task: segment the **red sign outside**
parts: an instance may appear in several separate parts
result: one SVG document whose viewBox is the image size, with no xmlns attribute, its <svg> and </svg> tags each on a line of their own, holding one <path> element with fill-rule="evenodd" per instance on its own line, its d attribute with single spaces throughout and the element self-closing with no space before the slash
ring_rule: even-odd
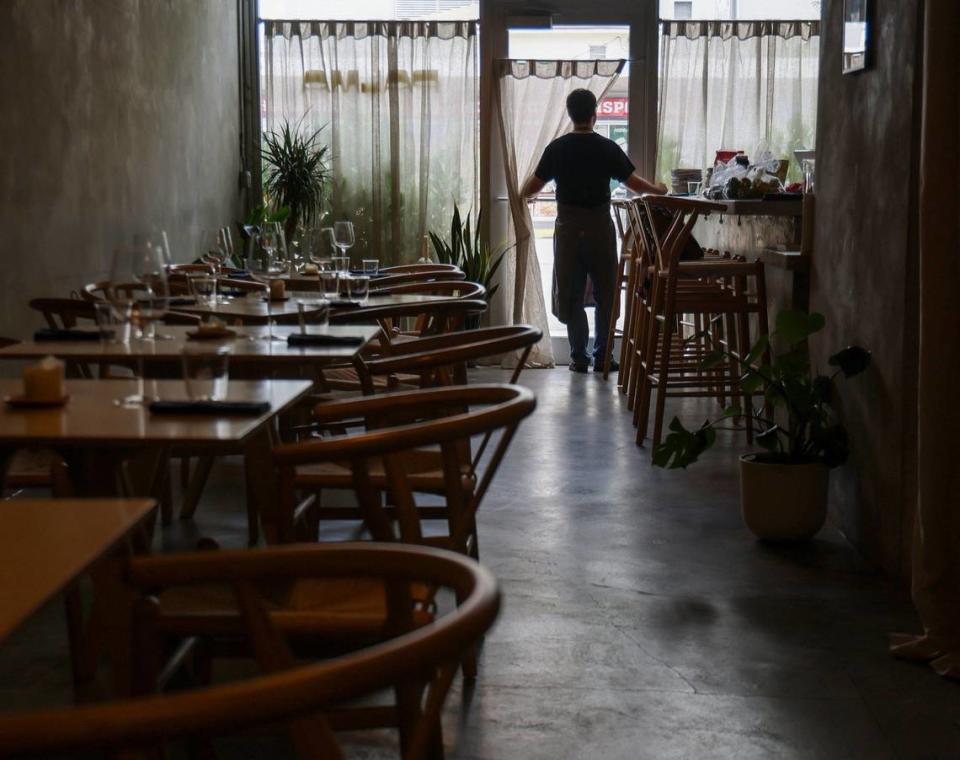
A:
<svg viewBox="0 0 960 760">
<path fill-rule="evenodd" d="M 608 120 L 627 120 L 629 115 L 629 98 L 625 97 L 608 97 L 600 100 L 598 104 L 597 113 L 599 119 Z"/>
</svg>

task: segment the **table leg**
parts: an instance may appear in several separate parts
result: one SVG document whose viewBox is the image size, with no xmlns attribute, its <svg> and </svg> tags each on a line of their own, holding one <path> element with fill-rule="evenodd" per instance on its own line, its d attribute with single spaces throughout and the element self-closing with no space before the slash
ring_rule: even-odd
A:
<svg viewBox="0 0 960 760">
<path fill-rule="evenodd" d="M 249 545 L 255 545 L 258 541 L 261 522 L 267 544 L 276 544 L 279 540 L 279 529 L 276 505 L 277 495 L 277 485 L 272 456 L 272 450 L 276 436 L 273 422 L 263 426 L 246 440 L 243 447 L 249 539 Z"/>
</svg>

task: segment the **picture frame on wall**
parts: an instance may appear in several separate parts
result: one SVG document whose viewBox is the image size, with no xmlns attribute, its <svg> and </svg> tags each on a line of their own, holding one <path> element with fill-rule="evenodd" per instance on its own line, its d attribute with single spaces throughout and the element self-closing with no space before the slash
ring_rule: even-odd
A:
<svg viewBox="0 0 960 760">
<path fill-rule="evenodd" d="M 870 24 L 870 5 L 872 0 L 843 0 L 843 33 L 842 70 L 844 74 L 854 73 L 865 70 L 868 66 L 869 62 Z"/>
</svg>

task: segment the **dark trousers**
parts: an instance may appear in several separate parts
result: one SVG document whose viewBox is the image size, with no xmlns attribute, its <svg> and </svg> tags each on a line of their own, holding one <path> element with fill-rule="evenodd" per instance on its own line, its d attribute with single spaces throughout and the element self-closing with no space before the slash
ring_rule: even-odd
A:
<svg viewBox="0 0 960 760">
<path fill-rule="evenodd" d="M 567 326 L 571 361 L 585 364 L 590 360 L 587 351 L 589 328 L 584 306 L 587 278 L 591 279 L 595 311 L 595 336 L 593 353 L 594 363 L 602 363 L 606 355 L 606 343 L 615 294 L 617 265 L 615 230 L 608 205 L 587 209 L 560 205 L 558 209 L 554 238 L 553 314 Z"/>
</svg>

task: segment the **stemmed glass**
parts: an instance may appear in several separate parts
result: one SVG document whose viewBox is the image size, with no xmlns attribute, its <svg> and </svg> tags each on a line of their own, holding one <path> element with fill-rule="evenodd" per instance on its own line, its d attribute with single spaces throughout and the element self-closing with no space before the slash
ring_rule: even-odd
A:
<svg viewBox="0 0 960 760">
<path fill-rule="evenodd" d="M 213 268 L 214 280 L 216 284 L 214 302 L 219 303 L 229 303 L 230 299 L 219 293 L 219 280 L 222 275 L 222 268 L 232 255 L 232 242 L 229 232 L 229 228 L 225 227 L 217 230 L 209 236 L 205 243 L 206 250 L 203 257 Z"/>
<path fill-rule="evenodd" d="M 136 337 L 145 342 L 152 341 L 152 323 L 166 315 L 168 292 L 162 247 L 143 243 L 137 246 L 117 248 L 114 252 L 108 285 L 105 289 L 105 295 L 121 322 L 132 322 L 135 313 L 141 324 L 141 333 Z M 142 348 L 138 353 L 137 392 L 115 400 L 116 404 L 123 406 L 135 406 L 153 401 L 151 397 L 146 396 L 144 389 L 144 366 Z"/>
<path fill-rule="evenodd" d="M 259 338 L 270 341 L 283 339 L 272 335 L 272 324 L 270 282 L 286 273 L 289 263 L 280 260 L 276 253 L 276 231 L 267 224 L 262 230 L 251 234 L 248 240 L 248 252 L 246 264 L 248 270 L 253 279 L 265 286 L 265 298 L 267 313 L 268 334 Z"/>
<path fill-rule="evenodd" d="M 355 236 L 353 224 L 349 221 L 339 221 L 335 223 L 334 229 L 335 243 L 337 247 L 341 252 L 341 257 L 347 258 L 347 263 L 346 270 L 349 271 L 349 257 L 347 252 L 355 243 Z"/>
<path fill-rule="evenodd" d="M 136 307 L 141 326 L 141 339 L 147 341 L 158 339 L 172 339 L 173 335 L 156 335 L 155 323 L 162 320 L 167 313 L 169 302 L 169 289 L 162 246 L 150 243 L 145 246 L 134 248 L 132 271 L 137 282 L 142 286 L 136 293 Z"/>
</svg>

